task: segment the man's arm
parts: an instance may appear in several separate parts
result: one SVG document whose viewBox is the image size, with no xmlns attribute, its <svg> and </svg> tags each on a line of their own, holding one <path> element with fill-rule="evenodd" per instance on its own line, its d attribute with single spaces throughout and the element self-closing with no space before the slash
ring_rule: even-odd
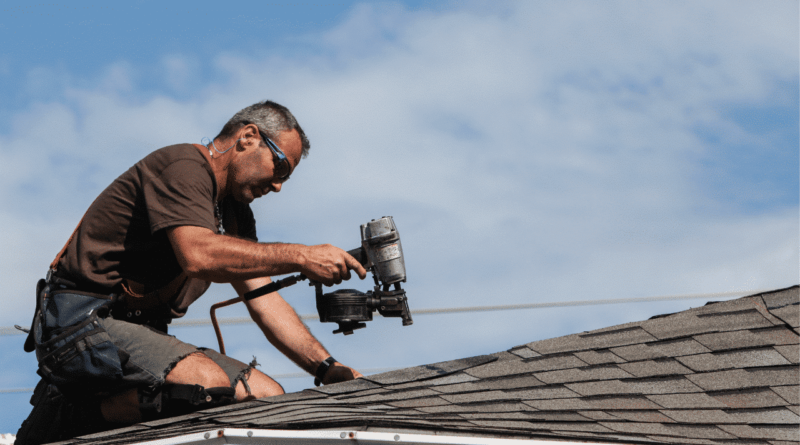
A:
<svg viewBox="0 0 800 445">
<path fill-rule="evenodd" d="M 274 292 L 245 302 L 252 319 L 257 323 L 269 341 L 273 345 L 299 366 L 314 376 L 318 367 L 330 355 L 302 322 L 294 310 L 278 293 Z M 350 380 L 363 376 L 358 371 L 336 362 L 328 371 L 323 379 L 323 383 L 327 384 Z M 231 283 L 241 297 L 247 292 L 258 288 L 272 282 L 269 278 L 264 277 L 245 281 Z"/>
<path fill-rule="evenodd" d="M 329 286 L 350 278 L 350 269 L 355 270 L 361 279 L 366 278 L 366 271 L 360 263 L 342 249 L 329 245 L 308 246 L 297 244 L 264 244 L 228 236 L 218 235 L 209 229 L 195 226 L 178 226 L 165 229 L 179 263 L 188 276 L 214 282 L 242 282 L 256 278 L 301 272 L 311 279 Z"/>
</svg>

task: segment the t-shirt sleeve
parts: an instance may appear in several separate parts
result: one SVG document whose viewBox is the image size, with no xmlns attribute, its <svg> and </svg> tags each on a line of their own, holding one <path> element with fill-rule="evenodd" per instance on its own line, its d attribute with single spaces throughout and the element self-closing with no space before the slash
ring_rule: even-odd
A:
<svg viewBox="0 0 800 445">
<path fill-rule="evenodd" d="M 216 227 L 213 206 L 213 182 L 207 169 L 198 162 L 191 160 L 178 160 L 165 167 L 159 175 L 150 170 L 144 170 L 142 180 L 143 194 L 149 219 L 151 233 L 170 227 L 186 225 L 204 227 L 214 231 Z"/>
</svg>

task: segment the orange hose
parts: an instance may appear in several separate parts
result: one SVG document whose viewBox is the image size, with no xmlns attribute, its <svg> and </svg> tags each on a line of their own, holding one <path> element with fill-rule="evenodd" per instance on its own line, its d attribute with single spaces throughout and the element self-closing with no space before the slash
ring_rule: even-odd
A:
<svg viewBox="0 0 800 445">
<path fill-rule="evenodd" d="M 215 332 L 218 341 L 219 347 L 219 352 L 224 355 L 226 354 L 225 351 L 224 343 L 218 323 L 216 317 L 215 313 L 216 309 L 224 307 L 243 301 L 243 297 L 240 296 L 236 298 L 218 303 L 211 306 L 210 311 L 210 316 Z"/>
</svg>

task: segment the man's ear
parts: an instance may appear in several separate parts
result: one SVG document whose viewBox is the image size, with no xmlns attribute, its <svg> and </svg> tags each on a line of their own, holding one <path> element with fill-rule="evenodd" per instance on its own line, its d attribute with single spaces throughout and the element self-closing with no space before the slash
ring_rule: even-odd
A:
<svg viewBox="0 0 800 445">
<path fill-rule="evenodd" d="M 255 124 L 248 124 L 240 129 L 238 137 L 240 142 L 239 146 L 236 151 L 243 151 L 247 149 L 252 147 L 254 148 L 259 146 L 261 137 L 257 127 Z"/>
</svg>

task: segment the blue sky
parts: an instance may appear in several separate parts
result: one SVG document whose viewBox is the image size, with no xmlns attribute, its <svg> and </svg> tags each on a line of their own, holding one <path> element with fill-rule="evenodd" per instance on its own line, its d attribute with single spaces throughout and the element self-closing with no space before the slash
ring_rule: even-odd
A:
<svg viewBox="0 0 800 445">
<path fill-rule="evenodd" d="M 358 225 L 377 216 L 393 215 L 403 236 L 411 308 L 427 308 L 631 297 L 786 287 L 798 283 L 798 170 L 798 4 L 794 1 L 565 1 L 513 2 L 129 2 L 107 6 L 96 2 L 30 4 L 6 0 L 0 8 L 0 222 L 2 326 L 30 322 L 33 287 L 94 197 L 130 165 L 161 146 L 213 136 L 233 113 L 258 100 L 271 98 L 292 108 L 312 141 L 311 153 L 281 193 L 254 203 L 261 240 L 333 244 L 349 249 L 358 245 Z M 493 352 L 531 341 L 632 321 L 704 303 L 700 301 L 421 317 L 404 329 L 398 320 L 377 318 L 368 328 L 346 338 L 329 334 L 333 327 L 312 322 L 308 326 L 339 360 L 363 369 L 415 365 Z M 246 362 L 255 354 L 268 374 L 292 373 L 298 369 L 270 347 L 251 326 L 224 327 L 229 354 Z M 4 358 L 1 388 L 32 387 L 36 382 L 34 356 L 21 352 L 22 337 L 0 337 Z M 0 432 L 14 432 L 28 412 L 27 395 L 0 394 Z M 186 317 L 205 318 L 210 304 L 234 296 L 228 286 L 215 285 Z M 302 284 L 282 293 L 300 314 L 314 313 L 312 292 Z M 176 336 L 201 345 L 215 344 L 210 327 L 174 329 Z M 312 384 L 310 378 L 281 381 L 290 391 Z M 228 308 L 220 316 L 244 316 L 243 308 Z M 346 285 L 366 290 L 367 282 Z"/>
</svg>

